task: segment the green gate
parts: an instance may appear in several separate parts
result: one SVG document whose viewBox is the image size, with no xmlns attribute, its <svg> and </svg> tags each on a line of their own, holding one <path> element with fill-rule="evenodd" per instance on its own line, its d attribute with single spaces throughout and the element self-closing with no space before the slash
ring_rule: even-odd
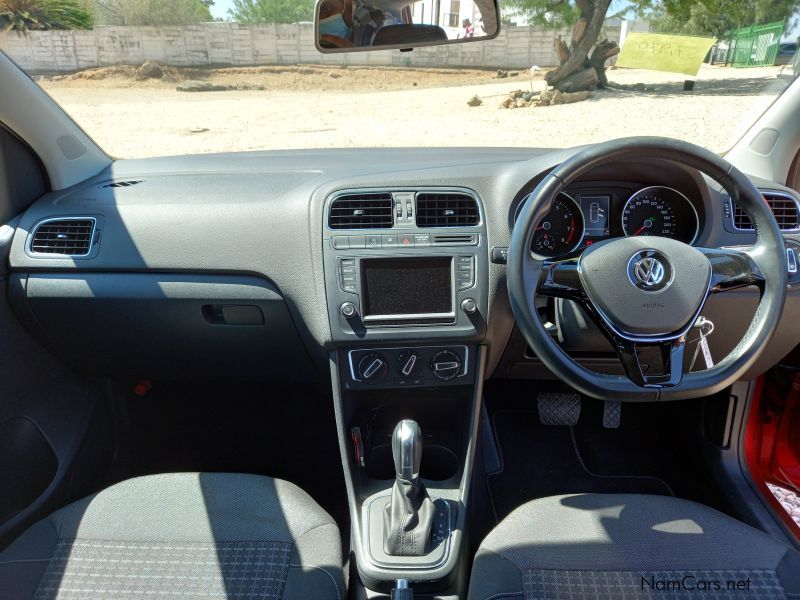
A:
<svg viewBox="0 0 800 600">
<path fill-rule="evenodd" d="M 762 66 L 770 66 L 774 64 L 785 25 L 785 21 L 752 26 L 735 30 L 730 33 L 729 38 L 728 62 L 737 67 Z"/>
</svg>

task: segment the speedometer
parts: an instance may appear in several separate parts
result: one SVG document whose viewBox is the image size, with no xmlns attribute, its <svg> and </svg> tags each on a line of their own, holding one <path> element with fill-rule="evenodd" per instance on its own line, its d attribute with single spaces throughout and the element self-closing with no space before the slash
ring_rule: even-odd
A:
<svg viewBox="0 0 800 600">
<path fill-rule="evenodd" d="M 584 235 L 584 220 L 580 209 L 575 200 L 562 192 L 556 199 L 547 215 L 537 225 L 532 238 L 531 249 L 533 253 L 547 258 L 551 258 L 567 254 L 575 250 L 580 244 Z"/>
<path fill-rule="evenodd" d="M 658 236 L 674 239 L 690 244 L 694 242 L 699 231 L 699 220 L 695 207 L 683 194 L 671 188 L 663 187 L 649 187 L 636 192 L 627 202 L 623 210 L 622 219 L 622 227 L 626 236 Z"/>
</svg>

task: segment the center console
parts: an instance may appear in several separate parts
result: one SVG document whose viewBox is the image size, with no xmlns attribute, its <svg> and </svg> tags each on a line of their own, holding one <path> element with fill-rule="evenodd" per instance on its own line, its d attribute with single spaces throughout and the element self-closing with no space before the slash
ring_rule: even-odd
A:
<svg viewBox="0 0 800 600">
<path fill-rule="evenodd" d="M 485 329 L 484 319 L 488 306 L 488 255 L 482 209 L 477 197 L 471 191 L 449 189 L 425 191 L 355 191 L 336 194 L 326 202 L 327 222 L 323 241 L 327 298 L 333 341 L 341 344 L 361 341 L 418 339 L 425 340 L 468 338 L 482 335 Z"/>
<path fill-rule="evenodd" d="M 459 578 L 469 558 L 465 548 L 468 499 L 474 458 L 484 355 L 482 346 L 488 310 L 488 249 L 482 202 L 473 191 L 460 188 L 345 190 L 326 199 L 323 244 L 327 305 L 334 347 L 330 355 L 336 415 L 350 507 L 353 555 L 365 597 L 383 597 L 397 580 L 407 580 L 417 593 L 449 598 L 463 592 Z"/>
</svg>

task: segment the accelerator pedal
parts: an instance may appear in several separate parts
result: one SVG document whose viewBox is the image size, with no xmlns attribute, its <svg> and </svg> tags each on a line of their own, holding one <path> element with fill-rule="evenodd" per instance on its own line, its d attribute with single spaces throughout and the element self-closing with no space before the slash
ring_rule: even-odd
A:
<svg viewBox="0 0 800 600">
<path fill-rule="evenodd" d="M 577 422 L 580 416 L 581 408 L 581 396 L 576 393 L 558 393 L 542 392 L 537 395 L 537 402 L 540 421 L 543 425 L 570 426 L 574 426 Z"/>
<path fill-rule="evenodd" d="M 620 401 L 604 401 L 603 423 L 603 427 L 609 429 L 615 429 L 619 428 L 621 420 L 621 414 L 622 406 Z"/>
</svg>

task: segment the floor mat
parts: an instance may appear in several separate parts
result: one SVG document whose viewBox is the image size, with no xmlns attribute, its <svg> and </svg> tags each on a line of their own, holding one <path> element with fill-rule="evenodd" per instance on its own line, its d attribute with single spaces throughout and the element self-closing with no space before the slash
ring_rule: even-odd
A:
<svg viewBox="0 0 800 600">
<path fill-rule="evenodd" d="M 487 476 L 489 492 L 496 520 L 501 520 L 517 507 L 532 499 L 560 494 L 593 492 L 640 493 L 664 495 L 673 495 L 670 486 L 657 477 L 637 475 L 599 473 L 591 471 L 578 449 L 575 434 L 575 428 L 566 426 L 546 426 L 541 424 L 536 410 L 523 410 L 507 409 L 493 412 L 492 423 L 502 462 L 501 470 Z"/>
<path fill-rule="evenodd" d="M 333 409 L 333 400 L 310 386 L 257 383 L 209 382 L 198 384 L 156 382 L 146 397 L 140 398 L 118 385 L 118 430 L 119 446 L 115 463 L 114 481 L 151 473 L 191 471 L 236 472 L 266 475 L 291 481 L 306 491 L 346 530 L 349 514 Z"/>
</svg>

